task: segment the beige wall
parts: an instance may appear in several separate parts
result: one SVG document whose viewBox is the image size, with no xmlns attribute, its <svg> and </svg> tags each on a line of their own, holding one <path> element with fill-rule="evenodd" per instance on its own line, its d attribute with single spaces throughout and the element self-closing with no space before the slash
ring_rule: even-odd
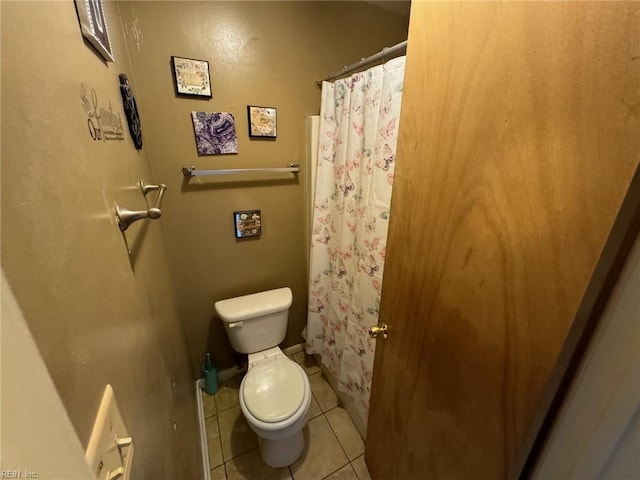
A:
<svg viewBox="0 0 640 480">
<path fill-rule="evenodd" d="M 0 430 L 1 434 L 0 451 L 0 471 L 13 470 L 34 472 L 39 480 L 88 480 L 94 475 L 85 460 L 84 452 L 45 365 L 31 336 L 21 311 L 3 273 L 2 278 L 1 312 L 0 319 L 2 331 L 0 338 L 1 352 L 0 373 L 1 389 Z"/>
<path fill-rule="evenodd" d="M 160 179 L 152 175 L 146 149 L 137 153 L 126 130 L 123 142 L 94 142 L 88 135 L 86 115 L 80 100 L 80 83 L 97 92 L 100 104 L 123 115 L 117 75 L 122 72 L 130 73 L 117 4 L 107 2 L 107 17 L 117 61 L 106 65 L 82 39 L 73 2 L 1 2 L 2 39 L 2 266 L 82 445 L 86 446 L 105 384 L 111 382 L 126 424 L 136 443 L 133 478 L 198 478 L 201 474 L 193 379 L 183 327 L 180 321 L 162 233 L 163 220 L 132 226 L 127 234 L 131 256 L 112 215 L 115 202 L 135 209 L 144 207 L 144 199 L 134 186 L 141 177 L 150 182 Z M 22 375 L 30 379 L 32 372 L 25 365 Z M 177 196 L 177 185 L 169 195 Z"/>
<path fill-rule="evenodd" d="M 201 177 L 185 181 L 179 171 L 183 165 L 196 165 L 199 169 L 269 167 L 300 163 L 305 170 L 305 116 L 319 112 L 320 91 L 313 81 L 406 38 L 408 18 L 395 12 L 362 2 L 133 2 L 120 5 L 134 72 L 148 151 L 154 176 L 170 188 L 165 204 L 163 220 L 180 307 L 180 313 L 185 322 L 194 366 L 197 370 L 207 350 L 211 351 L 220 368 L 232 367 L 235 358 L 220 322 L 214 315 L 213 303 L 220 299 L 288 285 L 295 296 L 284 346 L 299 343 L 306 320 L 306 286 L 305 195 L 304 173 L 298 182 L 286 176 Z M 236 116 L 239 155 L 197 157 L 190 111 L 230 111 Z M 172 55 L 209 60 L 214 97 L 210 100 L 175 98 L 169 59 Z M 278 137 L 276 141 L 248 139 L 246 105 L 276 106 L 278 114 Z M 232 211 L 259 208 L 263 216 L 263 233 L 260 239 L 237 241 L 233 234 Z"/>
<path fill-rule="evenodd" d="M 554 422 L 531 478 L 538 480 L 552 479 L 640 479 L 640 461 L 637 456 L 640 438 L 640 331 L 640 235 L 627 258 L 626 263 L 586 351 L 564 402 Z"/>
</svg>

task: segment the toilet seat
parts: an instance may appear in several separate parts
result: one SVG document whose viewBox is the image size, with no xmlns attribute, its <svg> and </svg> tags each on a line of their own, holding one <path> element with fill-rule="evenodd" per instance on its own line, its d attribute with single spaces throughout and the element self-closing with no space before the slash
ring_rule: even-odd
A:
<svg viewBox="0 0 640 480">
<path fill-rule="evenodd" d="M 270 424 L 282 422 L 295 415 L 300 409 L 306 397 L 306 377 L 304 372 L 296 363 L 286 358 L 271 358 L 252 367 L 243 380 L 240 394 L 248 411 L 256 420 Z"/>
</svg>

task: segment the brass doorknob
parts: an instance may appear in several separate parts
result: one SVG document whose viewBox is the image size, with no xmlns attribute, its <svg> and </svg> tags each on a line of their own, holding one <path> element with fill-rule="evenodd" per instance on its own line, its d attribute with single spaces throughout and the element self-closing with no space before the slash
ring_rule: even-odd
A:
<svg viewBox="0 0 640 480">
<path fill-rule="evenodd" d="M 384 339 L 388 339 L 388 327 L 386 324 L 382 323 L 379 325 L 372 326 L 368 328 L 369 334 L 372 338 L 376 338 L 381 334 Z"/>
</svg>

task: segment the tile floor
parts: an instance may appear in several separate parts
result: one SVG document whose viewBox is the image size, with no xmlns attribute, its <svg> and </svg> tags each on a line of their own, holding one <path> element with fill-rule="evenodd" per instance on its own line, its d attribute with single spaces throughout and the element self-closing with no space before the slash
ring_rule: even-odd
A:
<svg viewBox="0 0 640 480">
<path fill-rule="evenodd" d="M 364 443 L 347 413 L 339 404 L 338 397 L 321 375 L 320 369 L 312 357 L 300 352 L 293 355 L 293 359 L 302 366 L 308 374 L 313 394 L 308 423 L 304 430 L 306 446 L 302 456 L 291 466 L 277 469 L 268 467 L 261 459 L 256 435 L 249 427 L 239 408 L 238 391 L 242 377 L 238 376 L 221 383 L 219 391 L 214 396 L 202 392 L 212 480 L 278 480 L 282 479 L 309 480 L 371 480 L 364 459 Z"/>
</svg>

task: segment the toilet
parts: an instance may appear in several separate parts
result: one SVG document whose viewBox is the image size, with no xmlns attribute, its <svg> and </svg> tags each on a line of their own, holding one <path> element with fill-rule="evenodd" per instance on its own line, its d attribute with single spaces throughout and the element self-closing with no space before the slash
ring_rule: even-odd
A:
<svg viewBox="0 0 640 480">
<path fill-rule="evenodd" d="M 272 467 L 282 467 L 290 465 L 298 459 L 304 450 L 304 438 L 302 430 L 307 421 L 311 400 L 311 392 L 308 378 L 303 368 L 286 356 L 278 346 L 285 338 L 288 320 L 288 310 L 292 303 L 292 293 L 289 287 L 285 287 L 215 302 L 215 311 L 223 322 L 232 347 L 238 352 L 248 354 L 248 370 L 241 383 L 239 395 L 240 407 L 250 427 L 258 435 L 260 452 L 265 463 Z"/>
</svg>

